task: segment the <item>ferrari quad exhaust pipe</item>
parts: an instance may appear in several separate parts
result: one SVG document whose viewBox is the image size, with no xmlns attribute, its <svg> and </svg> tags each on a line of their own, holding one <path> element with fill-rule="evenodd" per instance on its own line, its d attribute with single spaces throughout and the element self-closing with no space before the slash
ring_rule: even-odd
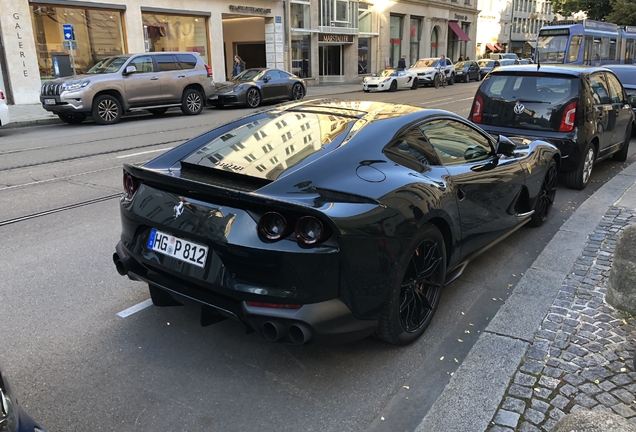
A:
<svg viewBox="0 0 636 432">
<path fill-rule="evenodd" d="M 291 325 L 288 329 L 288 334 L 290 339 L 293 344 L 297 345 L 301 345 L 309 341 L 312 337 L 312 333 L 308 326 L 304 324 L 300 323 L 296 323 Z"/>
<path fill-rule="evenodd" d="M 262 326 L 262 333 L 264 338 L 270 342 L 276 342 L 286 335 L 287 330 L 285 326 L 282 322 L 278 321 L 265 321 Z"/>
<path fill-rule="evenodd" d="M 123 264 L 117 253 L 113 253 L 113 261 L 116 267 L 117 272 L 121 275 L 123 276 L 127 274 L 127 273 Z"/>
</svg>

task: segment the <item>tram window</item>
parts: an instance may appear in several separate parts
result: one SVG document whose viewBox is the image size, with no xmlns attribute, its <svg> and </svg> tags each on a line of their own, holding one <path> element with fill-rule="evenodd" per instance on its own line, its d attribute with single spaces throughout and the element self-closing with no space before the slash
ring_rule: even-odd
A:
<svg viewBox="0 0 636 432">
<path fill-rule="evenodd" d="M 571 37 L 570 45 L 568 51 L 567 63 L 574 63 L 578 61 L 579 53 L 581 44 L 582 36 L 576 35 Z"/>
<path fill-rule="evenodd" d="M 584 53 L 584 64 L 588 65 L 591 64 L 592 54 L 594 45 L 592 36 L 585 36 Z"/>
<path fill-rule="evenodd" d="M 601 40 L 601 60 L 609 60 L 609 54 L 610 50 L 609 45 L 610 47 L 609 38 L 607 37 L 602 37 Z"/>
<path fill-rule="evenodd" d="M 609 50 L 609 59 L 612 60 L 616 60 L 616 39 L 610 39 Z"/>
</svg>

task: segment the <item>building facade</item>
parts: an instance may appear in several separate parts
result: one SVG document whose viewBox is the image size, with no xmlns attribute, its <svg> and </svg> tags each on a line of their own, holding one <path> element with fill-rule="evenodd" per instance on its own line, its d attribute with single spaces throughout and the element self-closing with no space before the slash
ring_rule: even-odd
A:
<svg viewBox="0 0 636 432">
<path fill-rule="evenodd" d="M 38 103 L 40 86 L 43 81 L 68 73 L 81 74 L 103 59 L 113 55 L 149 51 L 197 51 L 212 68 L 215 80 L 222 81 L 231 77 L 234 55 L 240 55 L 248 67 L 271 67 L 290 71 L 306 79 L 309 85 L 333 82 L 358 82 L 360 77 L 397 64 L 400 57 L 406 55 L 408 64 L 413 64 L 417 59 L 445 54 L 452 59 L 474 55 L 477 30 L 477 0 L 436 0 L 414 1 L 364 0 L 152 0 L 120 0 L 116 2 L 64 0 L 3 0 L 0 4 L 0 87 L 7 95 L 10 103 L 21 104 Z"/>
<path fill-rule="evenodd" d="M 477 55 L 481 58 L 487 57 L 492 53 L 501 53 L 506 52 L 515 53 L 521 58 L 528 58 L 533 57 L 539 30 L 542 26 L 555 19 L 556 15 L 553 13 L 551 0 L 479 0 L 478 7 L 480 11 L 478 19 L 477 48 Z"/>
</svg>

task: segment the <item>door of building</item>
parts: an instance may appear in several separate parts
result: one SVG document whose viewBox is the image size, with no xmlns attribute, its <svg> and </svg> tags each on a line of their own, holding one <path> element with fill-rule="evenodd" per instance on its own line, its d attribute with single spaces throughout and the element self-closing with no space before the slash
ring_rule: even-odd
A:
<svg viewBox="0 0 636 432">
<path fill-rule="evenodd" d="M 236 52 L 246 64 L 246 68 L 255 68 L 266 67 L 265 42 L 261 43 L 236 43 Z"/>
<path fill-rule="evenodd" d="M 343 55 L 343 45 L 322 45 L 319 50 L 319 73 L 321 81 L 326 82 L 344 82 Z"/>
</svg>

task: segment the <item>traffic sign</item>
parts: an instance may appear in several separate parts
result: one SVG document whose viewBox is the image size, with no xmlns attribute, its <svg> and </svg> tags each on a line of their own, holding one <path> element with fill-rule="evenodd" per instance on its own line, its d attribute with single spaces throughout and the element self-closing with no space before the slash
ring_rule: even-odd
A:
<svg viewBox="0 0 636 432">
<path fill-rule="evenodd" d="M 63 24 L 63 26 L 64 40 L 69 41 L 75 40 L 74 30 L 72 24 Z"/>
<path fill-rule="evenodd" d="M 77 42 L 75 41 L 63 41 L 63 49 L 68 50 L 77 50 Z"/>
</svg>

